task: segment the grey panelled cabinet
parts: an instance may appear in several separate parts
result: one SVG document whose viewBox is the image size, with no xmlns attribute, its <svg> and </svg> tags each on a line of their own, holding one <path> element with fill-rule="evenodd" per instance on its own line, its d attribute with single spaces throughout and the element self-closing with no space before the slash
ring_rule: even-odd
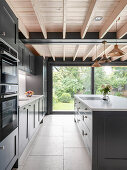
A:
<svg viewBox="0 0 127 170">
<path fill-rule="evenodd" d="M 81 102 L 77 99 L 75 99 L 75 119 L 74 119 L 78 127 L 88 153 L 89 157 L 91 160 L 91 165 L 92 169 L 90 170 L 127 170 L 127 112 L 125 111 L 93 111 L 87 107 L 88 106 Z"/>
<path fill-rule="evenodd" d="M 0 37 L 4 40 L 16 50 L 18 50 L 18 21 L 16 17 L 6 2 L 7 1 L 1 0 L 0 1 Z"/>
<path fill-rule="evenodd" d="M 21 155 L 25 148 L 28 142 L 28 110 L 26 106 L 22 108 L 19 110 L 19 155 Z"/>
<path fill-rule="evenodd" d="M 26 47 L 25 46 L 19 39 L 18 52 L 18 57 L 20 61 L 18 64 L 18 67 L 19 69 L 31 74 L 35 74 L 35 57 L 33 53 L 29 51 L 30 50 Z"/>
<path fill-rule="evenodd" d="M 12 133 L 3 140 L 0 144 L 0 170 L 10 170 L 13 166 L 16 161 L 17 161 L 18 157 L 18 128 L 16 128 Z"/>
<path fill-rule="evenodd" d="M 40 99 L 38 99 L 34 101 L 23 107 L 19 108 L 19 156 L 20 154 L 20 157 L 23 152 L 26 146 L 31 138 L 35 132 L 41 121 L 42 121 L 43 117 L 40 117 L 40 113 L 39 110 L 40 102 L 44 102 L 43 101 L 41 97 Z M 41 104 L 42 107 L 44 105 L 42 104 Z"/>
</svg>

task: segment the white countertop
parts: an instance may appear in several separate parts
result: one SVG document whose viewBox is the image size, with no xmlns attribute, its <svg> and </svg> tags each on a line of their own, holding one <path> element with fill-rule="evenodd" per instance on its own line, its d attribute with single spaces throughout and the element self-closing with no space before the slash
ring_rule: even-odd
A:
<svg viewBox="0 0 127 170">
<path fill-rule="evenodd" d="M 24 97 L 26 96 L 22 97 L 19 97 L 19 101 L 18 104 L 19 108 L 20 108 L 38 99 L 42 97 L 44 97 L 44 95 L 34 95 L 31 97 Z"/>
<path fill-rule="evenodd" d="M 80 98 L 83 97 L 98 97 L 103 98 L 103 96 L 101 95 L 75 95 L 75 98 L 79 99 L 82 103 L 86 104 L 88 108 L 89 107 L 91 110 L 96 111 L 127 111 L 127 98 L 123 97 L 121 97 L 109 95 L 109 99 L 108 101 L 102 100 L 104 99 L 100 100 L 84 100 Z"/>
</svg>

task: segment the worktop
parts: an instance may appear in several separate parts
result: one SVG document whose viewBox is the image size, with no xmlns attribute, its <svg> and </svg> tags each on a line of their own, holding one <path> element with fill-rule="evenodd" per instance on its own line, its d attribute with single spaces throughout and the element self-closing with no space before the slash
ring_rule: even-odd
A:
<svg viewBox="0 0 127 170">
<path fill-rule="evenodd" d="M 87 105 L 87 107 L 93 111 L 127 111 L 127 98 L 123 97 L 121 97 L 109 95 L 109 99 L 108 101 L 101 99 L 104 97 L 101 95 L 75 95 L 76 100 L 77 99 L 86 105 Z M 92 98 L 94 99 L 89 100 L 88 98 Z M 93 98 L 95 97 L 95 99 Z"/>
<path fill-rule="evenodd" d="M 44 97 L 44 95 L 34 95 L 30 97 L 19 97 L 19 100 L 18 104 L 19 108 L 20 108 L 38 99 Z"/>
</svg>

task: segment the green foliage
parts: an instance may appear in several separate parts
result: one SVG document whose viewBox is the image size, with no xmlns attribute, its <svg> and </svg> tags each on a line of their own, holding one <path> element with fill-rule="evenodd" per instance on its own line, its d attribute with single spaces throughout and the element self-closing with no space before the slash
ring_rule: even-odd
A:
<svg viewBox="0 0 127 170">
<path fill-rule="evenodd" d="M 71 95 L 68 93 L 63 93 L 59 99 L 60 102 L 66 103 L 70 103 L 71 99 Z"/>
</svg>

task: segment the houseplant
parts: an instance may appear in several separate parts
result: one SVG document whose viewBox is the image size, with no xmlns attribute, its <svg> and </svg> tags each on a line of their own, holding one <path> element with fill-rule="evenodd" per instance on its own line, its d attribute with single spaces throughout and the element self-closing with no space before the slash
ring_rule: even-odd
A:
<svg viewBox="0 0 127 170">
<path fill-rule="evenodd" d="M 110 85 L 102 85 L 101 89 L 100 90 L 100 91 L 103 95 L 103 100 L 108 100 L 109 96 L 108 98 L 109 91 L 110 93 L 112 88 Z"/>
</svg>

